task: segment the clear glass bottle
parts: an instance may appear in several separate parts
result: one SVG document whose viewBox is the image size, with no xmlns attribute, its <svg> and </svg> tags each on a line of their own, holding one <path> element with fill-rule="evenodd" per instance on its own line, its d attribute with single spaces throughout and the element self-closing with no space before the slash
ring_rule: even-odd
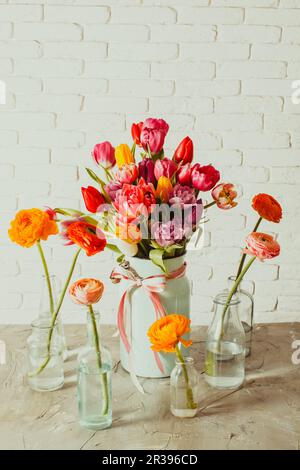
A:
<svg viewBox="0 0 300 470">
<path fill-rule="evenodd" d="M 236 296 L 240 301 L 239 309 L 239 313 L 240 319 L 245 331 L 246 338 L 245 349 L 245 354 L 247 358 L 251 353 L 251 349 L 253 328 L 254 308 L 254 301 L 253 297 L 254 291 L 254 282 L 243 279 L 239 285 L 237 289 Z M 228 285 L 229 291 L 233 286 L 237 276 L 232 276 L 228 278 Z"/>
<path fill-rule="evenodd" d="M 49 290 L 47 281 L 45 275 L 41 275 L 41 293 L 38 314 L 39 319 L 45 319 L 51 321 L 53 313 L 57 304 L 58 298 L 61 288 L 59 279 L 54 275 L 49 275 L 52 292 L 53 300 L 53 304 L 51 305 L 49 294 Z M 61 317 L 61 311 L 57 319 L 57 332 L 61 335 L 63 352 L 63 357 L 65 361 L 67 354 L 67 347 L 66 340 L 64 332 L 63 323 Z"/>
<path fill-rule="evenodd" d="M 211 324 L 208 330 L 206 340 L 205 367 L 205 379 L 209 385 L 216 388 L 223 389 L 234 389 L 239 387 L 243 384 L 245 375 L 245 332 L 239 317 L 239 309 L 240 301 L 237 297 L 233 296 L 224 315 L 225 308 L 228 297 L 229 291 L 224 291 L 214 298 L 214 316 Z"/>
<path fill-rule="evenodd" d="M 194 360 L 190 357 L 186 357 L 184 363 L 178 359 L 176 359 L 176 364 L 171 373 L 170 380 L 171 411 L 174 416 L 182 418 L 189 417 L 194 417 L 198 411 L 198 395 L 199 375 L 194 366 Z"/>
<path fill-rule="evenodd" d="M 32 332 L 27 341 L 28 373 L 28 382 L 31 389 L 38 391 L 53 391 L 61 388 L 64 384 L 64 375 L 63 360 L 61 336 L 58 334 L 57 325 L 54 326 L 52 335 L 50 355 L 48 351 L 48 344 L 50 328 L 50 320 L 39 318 L 32 323 Z M 39 369 L 44 364 L 46 364 L 44 368 L 38 373 Z"/>
<path fill-rule="evenodd" d="M 79 421 L 80 425 L 89 429 L 96 430 L 100 430 L 110 427 L 112 423 L 112 388 L 111 384 L 112 362 L 109 350 L 105 346 L 100 346 L 100 355 L 97 351 L 94 328 L 90 313 L 87 314 L 87 344 L 78 357 L 78 380 L 77 393 L 78 399 Z M 95 311 L 95 323 L 97 330 L 98 338 L 100 338 L 99 325 L 99 313 Z"/>
</svg>

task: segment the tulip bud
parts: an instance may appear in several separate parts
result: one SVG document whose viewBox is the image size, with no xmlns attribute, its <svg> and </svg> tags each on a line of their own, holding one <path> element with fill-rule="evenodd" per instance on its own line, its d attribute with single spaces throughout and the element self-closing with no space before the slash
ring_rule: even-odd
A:
<svg viewBox="0 0 300 470">
<path fill-rule="evenodd" d="M 82 187 L 81 189 L 86 208 L 89 212 L 95 213 L 99 211 L 99 207 L 106 203 L 104 196 L 95 188 L 91 186 L 89 186 L 86 188 Z"/>
<path fill-rule="evenodd" d="M 92 155 L 95 161 L 98 165 L 102 165 L 103 167 L 107 169 L 112 168 L 115 164 L 116 163 L 115 156 L 115 150 L 111 143 L 107 141 L 103 142 L 95 145 Z"/>
<path fill-rule="evenodd" d="M 166 203 L 168 202 L 171 196 L 173 191 L 173 187 L 171 182 L 170 179 L 164 176 L 161 176 L 158 181 L 156 192 L 156 197 L 157 197 L 162 201 L 160 202 Z"/>
<path fill-rule="evenodd" d="M 133 139 L 136 144 L 136 145 L 141 146 L 140 135 L 141 135 L 141 131 L 143 126 L 143 122 L 138 122 L 140 123 L 133 123 L 131 128 L 131 132 L 132 136 Z"/>
<path fill-rule="evenodd" d="M 126 144 L 120 144 L 115 150 L 115 156 L 117 164 L 119 168 L 126 164 L 135 163 L 134 157 L 128 145 Z"/>
<path fill-rule="evenodd" d="M 193 142 L 187 135 L 181 142 L 176 149 L 174 154 L 173 159 L 176 163 L 180 163 L 183 165 L 187 163 L 191 163 L 193 159 Z"/>
</svg>

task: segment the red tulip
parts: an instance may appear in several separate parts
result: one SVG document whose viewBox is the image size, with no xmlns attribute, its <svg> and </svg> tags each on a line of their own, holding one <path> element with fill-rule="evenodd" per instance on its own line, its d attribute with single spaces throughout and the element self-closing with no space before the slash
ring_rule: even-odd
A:
<svg viewBox="0 0 300 470">
<path fill-rule="evenodd" d="M 81 189 L 86 208 L 89 212 L 95 213 L 99 211 L 99 206 L 103 205 L 106 202 L 103 195 L 95 188 L 91 186 L 89 186 L 86 188 L 82 187 Z"/>
<path fill-rule="evenodd" d="M 167 158 L 160 159 L 158 159 L 155 164 L 154 173 L 156 179 L 159 180 L 161 176 L 164 176 L 170 179 L 171 179 L 177 169 L 177 165 L 171 160 Z"/>
<path fill-rule="evenodd" d="M 105 168 L 108 169 L 112 168 L 115 164 L 116 163 L 115 156 L 115 150 L 111 143 L 107 141 L 103 142 L 95 145 L 92 155 L 96 163 L 96 164 L 101 165 Z"/>
<path fill-rule="evenodd" d="M 212 189 L 217 183 L 220 179 L 220 175 L 219 171 L 215 169 L 212 165 L 202 166 L 198 163 L 193 166 L 191 174 L 192 186 L 201 191 L 208 191 Z"/>
<path fill-rule="evenodd" d="M 180 163 L 183 165 L 187 163 L 191 163 L 193 159 L 193 142 L 187 135 L 181 142 L 176 149 L 174 154 L 173 159 L 176 163 Z"/>
<path fill-rule="evenodd" d="M 141 131 L 143 126 L 143 122 L 138 122 L 140 123 L 133 123 L 131 128 L 131 132 L 132 136 L 133 139 L 136 144 L 136 145 L 141 146 L 140 137 Z"/>
<path fill-rule="evenodd" d="M 179 168 L 177 175 L 177 181 L 182 185 L 192 186 L 191 185 L 191 167 L 190 163 L 187 163 Z"/>
</svg>

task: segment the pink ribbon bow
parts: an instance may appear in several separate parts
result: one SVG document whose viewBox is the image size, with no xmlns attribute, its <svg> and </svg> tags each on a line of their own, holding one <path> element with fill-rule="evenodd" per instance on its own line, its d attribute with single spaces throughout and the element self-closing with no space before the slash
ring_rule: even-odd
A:
<svg viewBox="0 0 300 470">
<path fill-rule="evenodd" d="M 131 354 L 131 345 L 129 341 L 125 326 L 125 317 L 126 309 L 125 307 L 126 299 L 129 298 L 133 291 L 142 287 L 147 292 L 153 304 L 156 319 L 162 318 L 166 313 L 160 299 L 159 293 L 163 292 L 166 286 L 167 280 L 173 280 L 181 277 L 185 274 L 186 266 L 186 262 L 178 269 L 170 273 L 150 276 L 145 278 L 139 276 L 134 269 L 126 267 L 126 274 L 113 270 L 110 277 L 113 282 L 118 283 L 122 280 L 131 281 L 131 285 L 126 289 L 121 298 L 118 311 L 118 318 L 117 323 L 121 339 L 128 354 L 130 374 L 133 382 L 140 392 L 144 393 L 143 387 L 139 383 L 135 374 Z M 164 373 L 163 366 L 158 353 L 154 351 L 155 360 L 160 371 Z M 131 309 L 129 309 L 129 322 L 131 325 Z"/>
</svg>

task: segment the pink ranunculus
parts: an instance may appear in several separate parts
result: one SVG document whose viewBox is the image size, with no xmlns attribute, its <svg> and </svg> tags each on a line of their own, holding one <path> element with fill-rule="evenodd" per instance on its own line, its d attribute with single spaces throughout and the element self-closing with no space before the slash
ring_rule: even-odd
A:
<svg viewBox="0 0 300 470">
<path fill-rule="evenodd" d="M 70 296 L 73 301 L 78 304 L 88 306 L 97 303 L 101 299 L 104 289 L 103 283 L 99 280 L 94 279 L 90 278 L 83 278 L 75 282 L 70 286 L 69 291 Z"/>
<path fill-rule="evenodd" d="M 191 164 L 189 163 L 182 166 L 178 169 L 177 176 L 177 180 L 180 184 L 185 185 L 191 186 Z"/>
<path fill-rule="evenodd" d="M 173 190 L 173 194 L 169 200 L 169 204 L 173 205 L 174 204 L 183 206 L 187 204 L 193 204 L 196 202 L 195 191 L 194 189 L 189 187 L 190 186 L 183 186 L 179 184 L 176 184 Z"/>
<path fill-rule="evenodd" d="M 257 232 L 253 232 L 246 237 L 246 243 L 247 247 L 244 249 L 244 253 L 259 258 L 262 262 L 266 259 L 271 259 L 278 256 L 280 253 L 280 246 L 276 240 L 272 236 L 268 234 Z"/>
<path fill-rule="evenodd" d="M 161 176 L 164 176 L 170 179 L 171 179 L 177 169 L 177 165 L 171 160 L 167 158 L 162 158 L 164 159 L 158 159 L 155 164 L 154 173 L 156 180 L 158 181 Z"/>
<path fill-rule="evenodd" d="M 220 175 L 219 171 L 215 169 L 212 165 L 202 166 L 197 162 L 192 168 L 191 177 L 192 183 L 195 188 L 203 192 L 211 190 L 217 183 L 220 179 Z"/>
<path fill-rule="evenodd" d="M 176 223 L 175 219 L 165 222 L 159 222 L 157 221 L 152 224 L 151 231 L 151 235 L 155 240 L 160 247 L 166 248 L 169 246 L 182 242 L 185 236 L 185 232 L 183 228 L 181 223 Z"/>
<path fill-rule="evenodd" d="M 92 153 L 92 155 L 95 161 L 98 165 L 102 165 L 104 168 L 108 169 L 113 167 L 116 163 L 115 154 L 115 150 L 111 143 L 107 141 L 104 142 L 96 144 Z"/>
<path fill-rule="evenodd" d="M 138 175 L 138 170 L 137 166 L 133 163 L 129 164 L 125 164 L 117 171 L 116 175 L 116 179 L 122 183 L 123 184 L 131 184 L 137 179 Z"/>
<path fill-rule="evenodd" d="M 141 133 L 140 138 L 141 143 L 145 150 L 147 150 L 149 145 L 151 153 L 156 154 L 162 150 L 164 143 L 166 135 L 169 129 L 169 125 L 162 119 L 149 118 L 144 121 Z"/>
<path fill-rule="evenodd" d="M 118 192 L 122 189 L 123 185 L 120 181 L 112 180 L 105 186 L 105 190 L 113 202 L 115 200 Z"/>
</svg>

